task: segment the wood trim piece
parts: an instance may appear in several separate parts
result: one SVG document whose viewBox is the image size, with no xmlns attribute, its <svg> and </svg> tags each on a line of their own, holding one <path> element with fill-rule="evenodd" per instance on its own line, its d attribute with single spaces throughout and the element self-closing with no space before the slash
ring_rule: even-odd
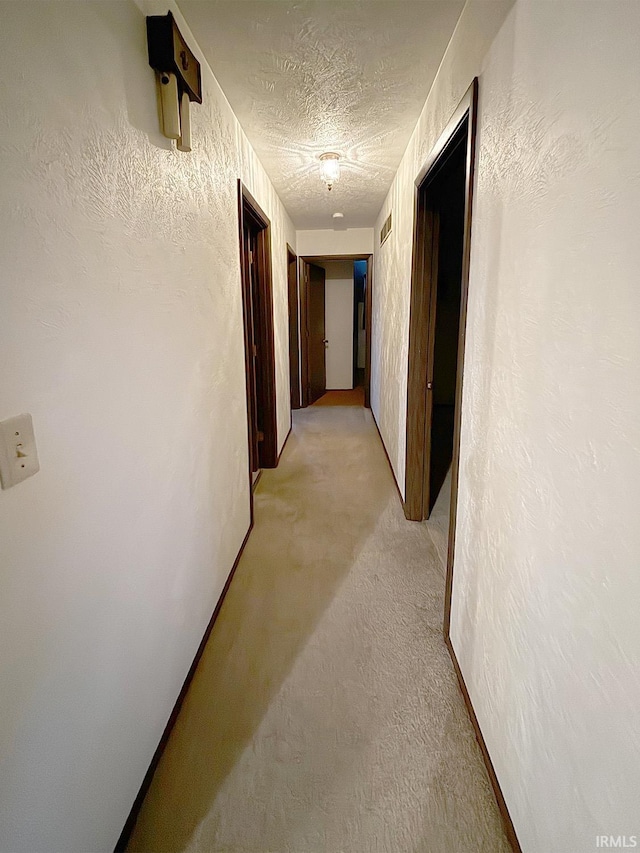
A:
<svg viewBox="0 0 640 853">
<path fill-rule="evenodd" d="M 415 181 L 415 186 L 420 187 L 429 173 L 441 156 L 459 127 L 469 112 L 470 118 L 475 118 L 477 113 L 478 83 L 477 76 L 472 82 L 428 156 Z M 441 160 L 441 166 L 446 162 L 446 158 Z"/>
<path fill-rule="evenodd" d="M 114 853 L 125 853 L 145 798 L 153 779 L 154 774 L 159 764 L 168 741 L 185 699 L 202 656 L 229 589 L 253 527 L 253 521 L 251 521 L 217 603 L 171 713 L 150 764 L 134 802 L 119 839 L 114 849 Z"/>
<path fill-rule="evenodd" d="M 301 407 L 306 408 L 309 404 L 309 365 L 308 348 L 309 326 L 308 295 L 308 269 L 309 261 L 305 258 L 299 258 L 299 284 L 300 306 L 300 351 L 301 373 Z"/>
<path fill-rule="evenodd" d="M 464 367 L 470 262 L 473 195 L 475 180 L 476 147 L 478 116 L 478 79 L 475 78 L 465 97 L 468 104 L 468 133 L 465 198 L 462 280 L 459 331 L 457 373 L 455 396 L 454 436 L 448 545 L 446 575 L 444 623 L 443 627 L 445 638 L 449 639 L 456 529 L 460 458 L 460 440 L 461 432 Z"/>
<path fill-rule="evenodd" d="M 248 470 L 250 513 L 250 523 L 253 524 L 253 479 L 252 474 L 254 458 L 253 431 L 255 425 L 252 422 L 252 414 L 249 401 L 251 392 L 251 374 L 249 349 L 247 344 L 249 333 L 248 300 L 246 278 L 247 262 L 244 241 L 244 218 L 242 184 L 238 180 L 238 193 L 237 197 L 238 213 L 240 270 L 242 295 L 243 331 L 243 344 L 245 360 L 245 386 L 247 405 Z"/>
<path fill-rule="evenodd" d="M 290 390 L 291 410 L 300 409 L 300 366 L 299 359 L 300 349 L 299 326 L 299 268 L 297 255 L 287 242 L 286 246 L 287 254 L 287 273 L 289 320 L 289 357 L 290 379 Z M 291 273 L 293 268 L 295 272 L 295 281 Z"/>
<path fill-rule="evenodd" d="M 277 466 L 277 406 L 275 380 L 275 351 L 273 309 L 273 295 L 271 255 L 271 228 L 268 224 L 260 233 L 258 239 L 259 254 L 258 263 L 261 299 L 264 309 L 262 336 L 263 353 L 260 362 L 264 392 L 262 401 L 264 422 L 264 438 L 260 447 L 260 468 L 269 468 Z"/>
<path fill-rule="evenodd" d="M 406 467 L 404 512 L 407 519 L 421 521 L 424 517 L 423 494 L 426 422 L 427 353 L 430 329 L 430 296 L 433 290 L 434 252 L 433 238 L 434 230 L 434 217 L 430 210 L 422 209 L 420 190 L 416 190 L 415 204 L 415 228 L 413 252 L 413 265 L 410 310 L 408 372 L 407 384 Z"/>
<path fill-rule="evenodd" d="M 238 183 L 238 198 L 241 253 L 241 268 L 244 275 L 243 234 L 245 214 L 251 216 L 260 229 L 258 236 L 258 274 L 260 301 L 263 311 L 259 330 L 262 350 L 259 367 L 263 392 L 261 402 L 264 425 L 264 437 L 260 444 L 260 453 L 259 464 L 261 468 L 272 468 L 277 466 L 277 407 L 275 377 L 275 347 L 274 338 L 271 227 L 269 219 L 239 178 Z M 246 353 L 245 360 L 250 357 Z"/>
<path fill-rule="evenodd" d="M 426 463 L 430 458 L 432 447 L 433 405 L 433 397 L 434 365 L 433 360 L 428 364 L 428 358 L 425 362 L 424 405 L 422 464 L 422 488 L 420 494 L 421 510 L 421 518 L 429 516 L 430 484 L 430 465 Z M 438 291 L 437 281 L 439 264 L 440 220 L 439 214 L 429 211 L 430 230 L 431 238 L 429 280 L 426 290 L 429 297 L 427 331 L 426 354 L 434 351 L 436 332 L 436 314 Z"/>
<path fill-rule="evenodd" d="M 489 753 L 470 698 L 459 663 L 449 636 L 445 640 L 456 674 L 461 692 L 476 736 L 503 821 L 506 834 L 514 853 L 522 853 L 521 847 Z"/>
<path fill-rule="evenodd" d="M 247 203 L 263 228 L 266 228 L 270 226 L 270 221 L 268 217 L 249 190 L 244 184 L 241 179 L 238 179 L 238 185 L 243 198 Z"/>
<path fill-rule="evenodd" d="M 371 253 L 361 253 L 357 254 L 336 254 L 314 255 L 308 255 L 300 256 L 310 263 L 318 263 L 338 261 L 349 261 L 366 260 L 370 257 L 372 257 Z"/>
<path fill-rule="evenodd" d="M 371 408 L 370 397 L 371 351 L 372 335 L 372 310 L 373 300 L 372 296 L 373 282 L 373 255 L 369 255 L 366 259 L 367 265 L 367 276 L 365 298 L 365 357 L 364 380 L 364 406 L 369 409 Z"/>
</svg>

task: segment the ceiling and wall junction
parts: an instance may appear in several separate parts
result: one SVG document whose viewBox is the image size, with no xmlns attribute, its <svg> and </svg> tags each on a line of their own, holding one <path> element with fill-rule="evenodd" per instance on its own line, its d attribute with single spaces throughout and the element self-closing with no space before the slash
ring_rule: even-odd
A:
<svg viewBox="0 0 640 853">
<path fill-rule="evenodd" d="M 417 121 L 463 7 L 463 0 L 360 0 L 325 2 L 291 2 L 287 0 L 181 0 L 180 6 L 235 113 L 298 229 L 332 228 L 332 212 L 343 212 L 342 227 L 372 227 Z M 330 193 L 319 179 L 318 156 L 329 150 L 341 154 L 341 178 Z"/>
</svg>

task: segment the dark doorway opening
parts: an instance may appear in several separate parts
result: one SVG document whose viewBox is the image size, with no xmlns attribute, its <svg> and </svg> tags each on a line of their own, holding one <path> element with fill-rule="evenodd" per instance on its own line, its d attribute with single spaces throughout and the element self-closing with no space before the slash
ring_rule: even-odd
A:
<svg viewBox="0 0 640 853">
<path fill-rule="evenodd" d="M 326 392 L 326 348 L 327 344 L 325 324 L 325 270 L 315 264 L 304 261 L 305 301 L 306 309 L 306 392 L 304 405 L 311 405 Z"/>
<path fill-rule="evenodd" d="M 475 144 L 477 85 L 475 80 L 436 145 L 416 182 L 416 202 L 410 318 L 407 411 L 407 439 L 405 513 L 410 520 L 428 519 L 447 476 L 451 471 L 451 495 L 449 510 L 445 612 L 445 635 L 448 637 L 456 519 L 461 409 L 471 224 L 471 211 Z"/>
<path fill-rule="evenodd" d="M 271 237 L 269 220 L 243 184 L 239 180 L 238 191 L 241 272 L 242 283 L 249 454 L 251 480 L 253 484 L 261 468 L 272 468 L 277 466 L 277 437 L 272 283 L 271 266 Z"/>
<path fill-rule="evenodd" d="M 425 519 L 429 517 L 451 465 L 453 456 L 454 422 L 462 289 L 462 265 L 464 232 L 466 141 L 467 126 L 465 121 L 460 129 L 460 138 L 447 160 L 428 187 L 428 202 L 436 220 L 437 242 L 433 251 L 437 258 L 437 275 L 431 301 L 428 352 L 431 356 L 427 369 L 427 398 L 425 456 L 423 494 Z"/>
</svg>

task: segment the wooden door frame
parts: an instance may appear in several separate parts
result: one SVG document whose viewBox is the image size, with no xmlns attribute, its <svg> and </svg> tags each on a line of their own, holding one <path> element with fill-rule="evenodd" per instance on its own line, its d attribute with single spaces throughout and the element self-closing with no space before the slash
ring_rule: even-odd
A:
<svg viewBox="0 0 640 853">
<path fill-rule="evenodd" d="M 372 319 L 372 307 L 373 303 L 372 298 L 373 276 L 373 254 L 370 254 L 363 258 L 367 264 L 364 314 L 365 326 L 365 356 L 364 379 L 364 407 L 371 409 L 370 398 L 371 372 Z"/>
<path fill-rule="evenodd" d="M 238 208 L 243 311 L 247 408 L 249 413 L 249 399 L 251 392 L 249 359 L 253 356 L 249 351 L 249 312 L 247 283 L 245 274 L 246 262 L 243 237 L 245 218 L 250 217 L 259 229 L 258 238 L 258 290 L 263 316 L 258 328 L 261 350 L 258 365 L 261 381 L 262 397 L 259 402 L 262 406 L 264 425 L 264 437 L 259 447 L 259 468 L 275 468 L 278 460 L 277 447 L 277 412 L 275 378 L 275 357 L 271 252 L 271 221 L 239 178 L 238 183 Z M 249 458 L 249 478 L 251 484 L 251 456 L 252 424 L 248 422 Z"/>
<path fill-rule="evenodd" d="M 298 256 L 287 242 L 286 246 L 287 254 L 287 274 L 289 318 L 289 357 L 291 410 L 301 408 L 300 383 L 300 350 L 299 317 L 299 269 Z M 295 270 L 295 279 L 293 282 L 290 273 L 292 263 Z"/>
<path fill-rule="evenodd" d="M 424 519 L 424 471 L 426 447 L 427 361 L 429 335 L 433 333 L 433 312 L 430 307 L 435 275 L 433 252 L 434 217 L 427 206 L 427 193 L 429 184 L 459 142 L 458 136 L 464 122 L 468 121 L 466 133 L 466 162 L 463 254 L 455 404 L 451 494 L 445 596 L 444 635 L 449 638 L 458 490 L 462 393 L 464 370 L 464 358 L 470 253 L 470 247 L 477 121 L 478 82 L 475 78 L 434 147 L 416 180 L 410 315 L 407 402 L 407 438 L 404 513 L 409 520 Z"/>
<path fill-rule="evenodd" d="M 370 409 L 371 338 L 372 310 L 373 262 L 373 254 L 369 253 L 357 254 L 299 256 L 300 334 L 301 391 L 301 408 L 309 406 L 308 347 L 308 282 L 304 277 L 304 263 L 324 263 L 336 261 L 367 261 L 367 284 L 365 298 L 365 372 L 364 386 L 365 407 Z"/>
<path fill-rule="evenodd" d="M 298 259 L 299 297 L 300 319 L 300 347 L 301 407 L 306 408 L 309 404 L 309 348 L 308 344 L 309 334 L 309 327 L 308 292 L 309 282 L 305 267 L 309 263 L 313 263 L 313 259 L 305 256 Z"/>
</svg>

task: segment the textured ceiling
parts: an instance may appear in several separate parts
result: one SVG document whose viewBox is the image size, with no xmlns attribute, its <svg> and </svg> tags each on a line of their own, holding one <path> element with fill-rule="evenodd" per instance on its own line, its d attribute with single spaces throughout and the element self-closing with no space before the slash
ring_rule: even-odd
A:
<svg viewBox="0 0 640 853">
<path fill-rule="evenodd" d="M 297 0 L 179 0 L 179 5 L 223 89 L 298 229 L 334 227 L 333 211 L 343 212 L 340 228 L 373 226 L 463 6 L 463 0 Z M 341 153 L 341 180 L 329 193 L 318 177 L 318 155 L 329 150 Z"/>
</svg>

